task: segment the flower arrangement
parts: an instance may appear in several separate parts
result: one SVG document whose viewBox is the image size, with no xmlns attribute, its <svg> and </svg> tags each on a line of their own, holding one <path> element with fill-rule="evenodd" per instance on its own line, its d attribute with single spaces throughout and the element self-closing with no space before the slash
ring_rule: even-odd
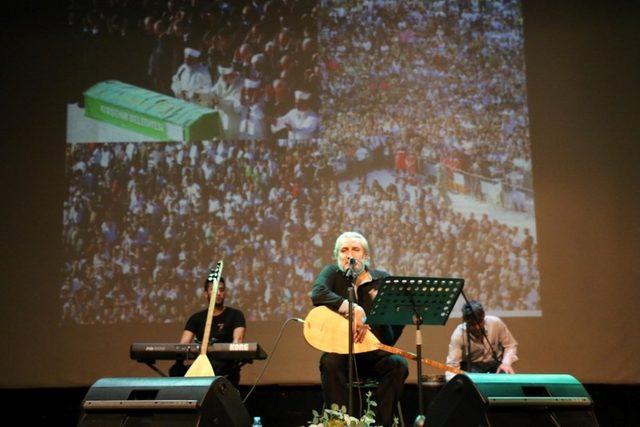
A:
<svg viewBox="0 0 640 427">
<path fill-rule="evenodd" d="M 372 392 L 366 392 L 366 409 L 364 413 L 360 418 L 347 414 L 347 410 L 345 406 L 340 407 L 336 404 L 332 404 L 331 408 L 325 409 L 320 414 L 316 410 L 312 410 L 313 420 L 309 422 L 309 427 L 370 427 L 375 426 L 375 416 L 373 408 L 377 405 L 375 401 L 371 399 Z M 394 422 L 393 426 L 397 427 L 398 423 L 398 419 L 394 417 Z"/>
</svg>

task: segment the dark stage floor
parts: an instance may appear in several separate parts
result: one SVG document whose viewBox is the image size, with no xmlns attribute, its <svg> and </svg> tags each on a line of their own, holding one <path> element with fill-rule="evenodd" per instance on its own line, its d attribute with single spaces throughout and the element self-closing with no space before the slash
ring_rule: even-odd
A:
<svg viewBox="0 0 640 427">
<path fill-rule="evenodd" d="M 19 421 L 13 425 L 46 426 L 73 426 L 77 424 L 80 412 L 80 405 L 88 389 L 84 388 L 48 388 L 46 389 L 0 389 L 0 395 L 5 419 L 9 419 L 9 413 Z M 250 415 L 261 415 L 264 426 L 305 426 L 311 419 L 311 409 L 320 409 L 322 404 L 319 385 L 299 386 L 272 386 L 257 387 L 246 405 Z M 584 384 L 595 403 L 594 410 L 599 422 L 602 427 L 636 426 L 640 425 L 640 385 Z M 417 390 L 415 385 L 407 385 L 402 402 L 403 411 L 407 422 L 410 426 L 417 412 Z M 240 390 L 243 398 L 250 387 L 242 386 Z M 434 392 L 426 389 L 424 398 L 429 398 Z"/>
</svg>

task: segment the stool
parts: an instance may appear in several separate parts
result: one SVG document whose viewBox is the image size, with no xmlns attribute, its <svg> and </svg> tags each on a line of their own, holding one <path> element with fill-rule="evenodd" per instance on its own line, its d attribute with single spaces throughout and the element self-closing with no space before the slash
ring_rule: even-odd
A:
<svg viewBox="0 0 640 427">
<path fill-rule="evenodd" d="M 363 379 L 358 381 L 354 381 L 353 384 L 354 390 L 357 389 L 360 391 L 365 390 L 365 391 L 369 390 L 373 390 L 373 394 L 375 395 L 375 391 L 378 385 L 378 381 L 371 378 Z M 396 407 L 396 415 L 398 416 L 400 425 L 401 427 L 405 427 L 404 419 L 400 400 L 398 400 Z M 364 408 L 360 408 L 361 413 Z"/>
</svg>

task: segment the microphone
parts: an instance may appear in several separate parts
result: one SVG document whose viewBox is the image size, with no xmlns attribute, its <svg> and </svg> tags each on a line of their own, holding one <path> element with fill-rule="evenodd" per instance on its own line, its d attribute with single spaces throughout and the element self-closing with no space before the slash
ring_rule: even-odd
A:
<svg viewBox="0 0 640 427">
<path fill-rule="evenodd" d="M 349 266 L 346 271 L 345 274 L 346 277 L 351 279 L 354 280 L 357 276 L 358 275 L 356 271 L 356 265 L 358 261 L 353 257 L 349 257 Z"/>
</svg>

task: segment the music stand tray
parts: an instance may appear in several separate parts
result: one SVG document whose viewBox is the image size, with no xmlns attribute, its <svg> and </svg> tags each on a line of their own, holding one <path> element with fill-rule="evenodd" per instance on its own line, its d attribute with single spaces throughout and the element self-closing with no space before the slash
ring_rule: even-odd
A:
<svg viewBox="0 0 640 427">
<path fill-rule="evenodd" d="M 367 324 L 410 325 L 416 324 L 415 314 L 419 314 L 422 319 L 420 324 L 431 325 L 445 325 L 464 285 L 464 279 L 456 278 L 420 277 L 390 276 L 383 279 L 366 321 Z"/>
</svg>

